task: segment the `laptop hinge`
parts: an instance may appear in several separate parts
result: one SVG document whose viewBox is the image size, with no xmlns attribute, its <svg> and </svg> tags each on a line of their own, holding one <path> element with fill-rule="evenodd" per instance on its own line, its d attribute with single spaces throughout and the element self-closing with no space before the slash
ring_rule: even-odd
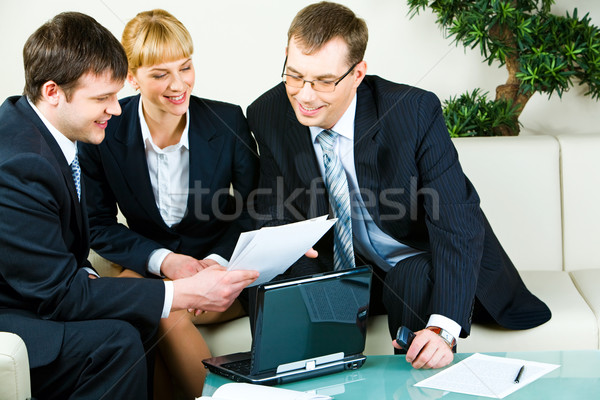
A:
<svg viewBox="0 0 600 400">
<path fill-rule="evenodd" d="M 341 360 L 344 358 L 344 353 L 342 352 L 327 355 L 298 361 L 279 365 L 277 369 L 277 373 L 282 373 L 295 370 L 307 370 L 307 371 L 315 369 L 319 365 L 325 364 Z"/>
</svg>

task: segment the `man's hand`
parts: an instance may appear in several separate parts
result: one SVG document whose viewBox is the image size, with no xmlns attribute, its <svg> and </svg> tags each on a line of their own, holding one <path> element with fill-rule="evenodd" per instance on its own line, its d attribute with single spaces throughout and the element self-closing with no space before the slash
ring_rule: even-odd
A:
<svg viewBox="0 0 600 400">
<path fill-rule="evenodd" d="M 181 279 L 173 281 L 174 291 L 172 310 L 187 309 L 222 312 L 226 310 L 233 302 L 244 288 L 256 280 L 260 274 L 256 271 L 248 270 L 239 270 L 229 271 L 220 265 L 215 265 L 202 270 L 191 277 Z"/>
<path fill-rule="evenodd" d="M 221 265 L 216 261 L 212 259 L 206 258 L 202 260 L 199 260 L 200 264 L 204 267 L 202 268 L 207 268 L 210 266 L 217 265 Z"/>
<path fill-rule="evenodd" d="M 413 340 L 411 345 L 406 354 L 406 361 L 412 364 L 413 367 L 417 369 L 441 368 L 449 364 L 453 359 L 453 353 L 451 349 L 445 341 L 440 336 L 428 329 L 424 329 L 416 332 L 416 336 Z M 402 348 L 393 340 L 393 346 L 399 349 Z"/>
<path fill-rule="evenodd" d="M 175 280 L 190 277 L 203 270 L 208 265 L 192 257 L 186 255 L 175 253 L 171 253 L 166 256 L 161 265 L 161 271 L 163 275 L 172 280 Z"/>
</svg>

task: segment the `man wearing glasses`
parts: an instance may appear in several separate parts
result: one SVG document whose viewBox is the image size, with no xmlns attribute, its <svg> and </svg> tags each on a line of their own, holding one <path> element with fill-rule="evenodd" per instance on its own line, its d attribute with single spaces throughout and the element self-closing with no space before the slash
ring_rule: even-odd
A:
<svg viewBox="0 0 600 400">
<path fill-rule="evenodd" d="M 440 368 L 452 361 L 456 337 L 469 335 L 472 318 L 488 318 L 509 329 L 527 329 L 549 321 L 550 312 L 546 305 L 528 291 L 491 229 L 480 208 L 478 194 L 463 173 L 445 125 L 439 101 L 431 92 L 366 75 L 367 65 L 363 59 L 368 37 L 366 23 L 347 8 L 334 3 L 324 2 L 308 6 L 298 13 L 288 30 L 288 45 L 281 83 L 258 98 L 248 109 L 248 122 L 258 141 L 261 158 L 260 195 L 257 199 L 258 226 L 278 225 L 330 213 L 338 219 L 334 228 L 314 246 L 320 255 L 314 259 L 302 257 L 287 273 L 297 275 L 350 268 L 365 264 L 373 265 L 374 274 L 370 314 L 387 311 L 390 333 L 394 338 L 399 326 L 404 325 L 417 332 L 405 358 L 416 368 Z"/>
</svg>

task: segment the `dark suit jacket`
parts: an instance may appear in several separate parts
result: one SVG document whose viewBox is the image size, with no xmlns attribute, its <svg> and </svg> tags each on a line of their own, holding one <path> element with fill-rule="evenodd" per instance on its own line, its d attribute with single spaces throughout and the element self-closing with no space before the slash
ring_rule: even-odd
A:
<svg viewBox="0 0 600 400">
<path fill-rule="evenodd" d="M 231 254 L 241 231 L 252 229 L 245 203 L 250 191 L 256 187 L 258 161 L 255 142 L 252 138 L 240 107 L 224 103 L 191 96 L 189 139 L 190 169 L 189 173 L 190 187 L 186 214 L 180 223 L 170 227 L 165 224 L 156 205 L 148 171 L 138 111 L 139 95 L 121 100 L 122 114 L 109 120 L 105 140 L 98 146 L 80 145 L 80 162 L 86 184 L 87 203 L 90 220 L 92 248 L 105 258 L 141 274 L 147 274 L 146 266 L 150 253 L 159 248 L 167 248 L 175 252 L 199 258 L 215 253 L 227 259 Z M 116 222 L 117 204 L 127 221 L 129 228 Z M 228 195 L 231 183 L 236 191 L 236 198 Z"/>
<path fill-rule="evenodd" d="M 496 321 L 507 328 L 522 329 L 538 325 L 550 319 L 550 310 L 528 291 L 483 216 L 476 191 L 461 169 L 456 151 L 448 135 L 439 101 L 435 95 L 420 89 L 387 81 L 375 76 L 367 76 L 358 88 L 357 106 L 355 122 L 354 155 L 358 182 L 367 210 L 379 228 L 394 239 L 411 247 L 432 252 L 434 286 L 429 313 L 442 314 L 462 325 L 464 335 L 469 333 L 475 295 Z M 258 142 L 261 155 L 260 189 L 272 190 L 273 195 L 258 199 L 259 213 L 269 217 L 260 224 L 277 224 L 326 214 L 330 208 L 311 141 L 309 129 L 299 123 L 286 96 L 284 84 L 280 84 L 259 97 L 248 109 L 248 122 Z M 319 258 L 332 260 L 332 235 L 330 231 L 318 244 Z M 311 262 L 304 258 L 299 262 Z"/>
<path fill-rule="evenodd" d="M 26 344 L 31 368 L 46 365 L 55 359 L 61 350 L 65 321 L 100 319 L 121 319 L 131 322 L 149 337 L 156 330 L 164 304 L 164 284 L 160 281 L 105 278 L 91 280 L 83 267 L 88 267 L 89 238 L 87 215 L 77 198 L 70 168 L 56 141 L 30 106 L 25 97 L 11 97 L 6 100 L 0 108 L 0 227 L 0 330 L 14 332 L 23 338 Z"/>
</svg>

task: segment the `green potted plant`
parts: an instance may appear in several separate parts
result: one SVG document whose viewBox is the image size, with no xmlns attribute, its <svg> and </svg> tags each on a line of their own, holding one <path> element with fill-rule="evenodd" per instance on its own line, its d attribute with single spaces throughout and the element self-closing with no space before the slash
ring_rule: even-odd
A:
<svg viewBox="0 0 600 400">
<path fill-rule="evenodd" d="M 500 67 L 505 66 L 508 71 L 508 80 L 497 87 L 495 99 L 488 100 L 487 93 L 477 89 L 443 101 L 444 114 L 451 136 L 512 136 L 520 134 L 519 117 L 528 101 L 535 92 L 551 95 L 556 93 L 559 97 L 576 84 L 585 85 L 589 96 L 596 100 L 600 99 L 600 30 L 591 23 L 588 14 L 579 19 L 577 10 L 560 17 L 549 12 L 555 0 L 408 0 L 411 18 L 428 6 L 436 16 L 436 21 L 455 42 L 471 48 L 479 47 L 481 54 L 489 65 L 497 61 Z"/>
</svg>

